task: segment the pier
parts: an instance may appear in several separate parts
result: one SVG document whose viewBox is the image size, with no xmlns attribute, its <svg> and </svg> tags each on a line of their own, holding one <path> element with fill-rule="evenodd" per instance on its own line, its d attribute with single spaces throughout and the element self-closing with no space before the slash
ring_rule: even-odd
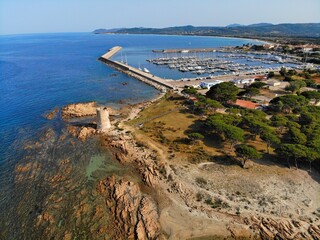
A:
<svg viewBox="0 0 320 240">
<path fill-rule="evenodd" d="M 172 82 L 175 82 L 172 80 L 167 80 L 154 75 L 150 73 L 148 73 L 133 67 L 121 62 L 111 60 L 110 58 L 113 56 L 122 49 L 120 46 L 117 46 L 112 48 L 106 53 L 99 58 L 99 60 L 113 68 L 114 68 L 119 71 L 139 80 L 148 84 L 160 90 L 167 89 L 174 89 Z"/>
<path fill-rule="evenodd" d="M 101 56 L 101 58 L 105 59 L 109 59 L 117 53 L 123 48 L 119 46 L 114 46 L 116 47 L 111 48 L 108 52 Z"/>
</svg>

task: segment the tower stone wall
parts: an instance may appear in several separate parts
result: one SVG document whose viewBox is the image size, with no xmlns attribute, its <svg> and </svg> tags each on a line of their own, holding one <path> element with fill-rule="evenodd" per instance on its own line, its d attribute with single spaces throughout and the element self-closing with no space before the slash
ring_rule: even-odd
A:
<svg viewBox="0 0 320 240">
<path fill-rule="evenodd" d="M 97 129 L 102 132 L 107 132 L 111 127 L 111 125 L 109 117 L 109 113 L 111 109 L 107 107 L 100 107 L 98 108 L 97 109 Z"/>
</svg>

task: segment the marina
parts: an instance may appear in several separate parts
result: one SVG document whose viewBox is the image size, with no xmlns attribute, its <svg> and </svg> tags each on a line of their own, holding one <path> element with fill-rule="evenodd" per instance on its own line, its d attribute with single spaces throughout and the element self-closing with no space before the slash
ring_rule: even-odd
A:
<svg viewBox="0 0 320 240">
<path fill-rule="evenodd" d="M 157 53 L 185 53 L 202 52 L 214 52 L 217 50 L 214 48 L 198 48 L 196 49 L 170 49 L 156 50 L 152 50 L 152 52 Z"/>
<path fill-rule="evenodd" d="M 147 59 L 148 62 L 161 67 L 162 66 L 172 69 L 178 70 L 180 72 L 184 73 L 188 72 L 192 74 L 209 76 L 214 75 L 222 75 L 231 74 L 235 75 L 246 74 L 246 75 L 261 74 L 267 73 L 271 71 L 279 71 L 282 66 L 288 69 L 302 69 L 308 67 L 307 65 L 301 62 L 301 59 L 283 54 L 278 54 L 264 53 L 249 51 L 250 52 L 237 51 L 231 52 L 230 48 L 222 48 L 212 52 L 199 52 L 197 48 L 193 51 L 184 52 L 178 49 L 176 50 L 172 49 L 171 52 L 163 50 L 163 56 L 155 58 Z"/>
<path fill-rule="evenodd" d="M 180 92 L 186 86 L 192 86 L 196 88 L 210 89 L 211 86 L 226 81 L 231 81 L 237 84 L 254 81 L 254 79 L 265 75 L 272 71 L 276 72 L 280 71 L 283 66 L 288 70 L 293 69 L 301 69 L 311 67 L 291 56 L 264 54 L 253 52 L 246 53 L 242 52 L 237 52 L 231 53 L 228 48 L 222 48 L 215 52 L 196 52 L 200 49 L 196 49 L 190 53 L 177 53 L 181 50 L 177 49 L 160 57 L 145 59 L 148 63 L 160 68 L 166 68 L 172 71 L 177 71 L 182 74 L 189 73 L 198 76 L 192 77 L 182 77 L 176 80 L 163 78 L 151 73 L 149 69 L 145 67 L 141 68 L 140 63 L 138 68 L 129 65 L 127 61 L 116 61 L 110 59 L 117 53 L 122 50 L 122 47 L 117 46 L 112 48 L 106 53 L 99 58 L 99 60 L 120 71 L 138 80 L 148 84 L 163 92 L 170 88 Z"/>
</svg>

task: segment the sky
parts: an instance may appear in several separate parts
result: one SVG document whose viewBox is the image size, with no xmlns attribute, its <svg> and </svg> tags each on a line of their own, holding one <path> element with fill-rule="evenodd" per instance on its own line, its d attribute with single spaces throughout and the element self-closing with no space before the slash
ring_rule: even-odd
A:
<svg viewBox="0 0 320 240">
<path fill-rule="evenodd" d="M 320 22 L 320 0 L 0 0 L 0 35 L 14 34 L 35 33 L 68 32 L 90 32 L 99 28 L 144 27 L 163 27 L 189 25 L 200 26 L 225 26 L 232 23 L 247 24 L 266 22 L 275 24 L 282 23 L 295 23 Z"/>
</svg>

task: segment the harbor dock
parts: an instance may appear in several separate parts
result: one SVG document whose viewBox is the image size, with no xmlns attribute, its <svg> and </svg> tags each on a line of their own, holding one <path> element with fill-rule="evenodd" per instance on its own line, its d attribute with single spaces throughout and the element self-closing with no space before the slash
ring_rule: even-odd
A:
<svg viewBox="0 0 320 240">
<path fill-rule="evenodd" d="M 110 58 L 113 56 L 122 49 L 121 47 L 117 46 L 112 48 L 106 53 L 99 58 L 100 61 L 119 71 L 139 80 L 148 84 L 160 90 L 169 89 L 174 89 L 174 87 L 172 84 L 173 80 L 167 80 L 154 75 L 150 73 L 148 73 L 133 67 L 121 62 L 111 60 Z"/>
</svg>

